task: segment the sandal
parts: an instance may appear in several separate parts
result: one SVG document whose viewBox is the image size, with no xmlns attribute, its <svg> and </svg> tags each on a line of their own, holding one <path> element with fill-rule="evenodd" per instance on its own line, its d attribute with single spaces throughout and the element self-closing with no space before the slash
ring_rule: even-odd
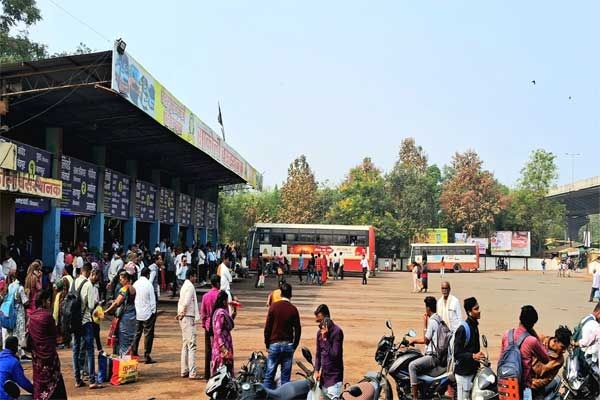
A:
<svg viewBox="0 0 600 400">
<path fill-rule="evenodd" d="M 100 389 L 105 387 L 101 384 L 98 383 L 94 383 L 89 385 L 89 389 Z"/>
</svg>

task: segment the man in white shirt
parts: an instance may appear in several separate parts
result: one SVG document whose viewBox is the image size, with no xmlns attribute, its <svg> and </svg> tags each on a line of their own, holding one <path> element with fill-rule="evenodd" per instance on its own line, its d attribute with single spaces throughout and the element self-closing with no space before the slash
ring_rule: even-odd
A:
<svg viewBox="0 0 600 400">
<path fill-rule="evenodd" d="M 460 303 L 457 297 L 450 295 L 451 288 L 449 282 L 442 280 L 441 285 L 442 297 L 437 302 L 437 313 L 450 329 L 454 333 L 462 323 L 462 312 Z"/>
<path fill-rule="evenodd" d="M 156 362 L 150 356 L 152 349 L 154 337 L 154 332 L 156 320 L 156 298 L 153 286 L 149 279 L 150 275 L 150 269 L 145 267 L 140 274 L 140 278 L 132 285 L 135 289 L 135 298 L 134 302 L 136 311 L 137 329 L 132 346 L 133 355 L 138 356 L 139 343 L 143 332 L 144 336 L 144 356 L 146 364 L 152 364 Z"/>
<path fill-rule="evenodd" d="M 92 270 L 92 266 L 89 262 L 85 262 L 81 268 L 81 273 L 73 283 L 75 291 L 80 291 L 81 300 L 82 322 L 82 326 L 80 332 L 73 333 L 73 360 L 79 360 L 79 354 L 83 343 L 85 350 L 89 376 L 89 386 L 91 390 L 102 386 L 96 383 L 95 368 L 94 345 L 94 335 L 92 323 L 92 311 L 95 305 L 95 298 L 93 285 L 88 279 Z M 84 385 L 83 381 L 81 377 L 81 372 L 79 363 L 73 363 L 76 387 L 80 387 Z"/>
<path fill-rule="evenodd" d="M 217 271 L 220 276 L 220 290 L 227 292 L 228 296 L 228 301 L 231 302 L 232 300 L 231 289 L 230 285 L 233 279 L 231 273 L 229 269 L 230 262 L 229 255 L 224 253 L 223 257 L 222 262 L 219 266 Z M 230 305 L 230 313 L 233 311 Z"/>
<path fill-rule="evenodd" d="M 152 256 L 153 263 L 148 267 L 150 271 L 150 275 L 149 280 L 152 285 L 154 289 L 156 299 L 157 303 L 160 295 L 160 286 L 158 281 L 158 277 L 162 269 L 164 269 L 164 262 L 160 252 Z"/>
<path fill-rule="evenodd" d="M 592 288 L 590 293 L 589 302 L 595 301 L 594 300 L 594 295 L 596 291 L 600 289 L 600 272 L 598 272 L 595 268 L 593 271 Z"/>
<path fill-rule="evenodd" d="M 582 346 L 582 350 L 583 350 L 585 354 L 591 356 L 593 361 L 596 362 L 598 361 L 598 350 L 600 346 L 596 343 L 591 340 L 591 337 L 596 329 L 600 326 L 598 322 L 600 319 L 600 301 L 594 308 L 591 314 L 582 319 L 581 323 L 582 325 L 581 336 L 580 343 L 594 343 L 591 345 L 586 347 Z"/>
<path fill-rule="evenodd" d="M 14 269 L 16 270 L 17 269 L 17 265 L 15 261 L 14 261 L 12 257 L 8 256 L 9 257 L 2 261 L 2 273 L 4 276 L 8 276 L 9 272 Z"/>
<path fill-rule="evenodd" d="M 177 310 L 177 315 L 176 317 L 179 322 L 182 333 L 181 366 L 181 377 L 193 379 L 197 379 L 197 373 L 195 363 L 197 330 L 196 326 L 201 320 L 195 286 L 197 279 L 196 271 L 193 269 L 188 269 L 186 275 L 186 279 L 181 287 Z"/>
</svg>

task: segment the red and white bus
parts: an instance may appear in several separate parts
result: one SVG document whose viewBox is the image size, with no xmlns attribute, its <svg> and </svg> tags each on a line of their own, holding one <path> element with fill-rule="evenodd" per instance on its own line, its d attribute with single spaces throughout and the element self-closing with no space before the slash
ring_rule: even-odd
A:
<svg viewBox="0 0 600 400">
<path fill-rule="evenodd" d="M 319 254 L 331 257 L 334 253 L 342 256 L 345 272 L 361 272 L 360 262 L 363 254 L 367 257 L 370 267 L 374 268 L 375 244 L 375 235 L 373 226 L 351 225 L 298 224 L 258 223 L 249 230 L 247 245 L 247 258 L 251 269 L 256 270 L 259 257 L 270 258 L 281 253 L 289 260 L 291 270 L 297 270 L 299 254 L 303 253 L 305 268 L 311 254 Z"/>
<path fill-rule="evenodd" d="M 433 244 L 421 243 L 414 243 L 410 245 L 411 247 L 410 260 L 412 264 L 417 263 L 422 265 L 424 256 L 426 256 L 428 269 L 430 271 L 448 270 L 452 270 L 456 272 L 477 270 L 479 267 L 479 256 L 477 243 L 472 243 L 468 244 L 460 243 Z"/>
</svg>

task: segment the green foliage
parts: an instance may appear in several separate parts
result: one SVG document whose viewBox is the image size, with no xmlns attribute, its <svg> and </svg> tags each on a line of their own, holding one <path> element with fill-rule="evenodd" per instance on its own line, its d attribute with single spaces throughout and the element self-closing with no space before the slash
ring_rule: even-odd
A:
<svg viewBox="0 0 600 400">
<path fill-rule="evenodd" d="M 555 163 L 555 154 L 539 149 L 532 152 L 529 160 L 522 169 L 518 187 L 510 193 L 510 204 L 507 214 L 507 221 L 510 225 L 510 229 L 517 230 L 531 230 L 533 252 L 540 255 L 545 237 L 560 237 L 565 225 L 566 210 L 564 205 L 546 198 L 550 187 L 555 184 L 558 174 L 558 169 Z"/>
<path fill-rule="evenodd" d="M 10 63 L 25 60 L 34 60 L 46 57 L 47 54 L 45 45 L 33 42 L 28 38 L 27 28 L 34 24 L 42 19 L 40 11 L 35 0 L 1 0 L 2 12 L 0 16 L 0 63 Z"/>
<path fill-rule="evenodd" d="M 437 227 L 438 223 L 439 202 L 441 174 L 437 166 L 428 166 L 428 161 L 424 151 L 421 147 L 416 145 L 413 138 L 407 138 L 402 141 L 398 160 L 386 179 L 399 229 L 399 245 L 404 248 L 417 236 L 424 233 L 427 228 Z"/>
<path fill-rule="evenodd" d="M 304 154 L 292 161 L 288 169 L 288 176 L 286 181 L 281 188 L 281 202 L 279 210 L 278 219 L 284 223 L 310 223 L 315 222 L 316 218 L 317 201 L 317 183 Z"/>
</svg>

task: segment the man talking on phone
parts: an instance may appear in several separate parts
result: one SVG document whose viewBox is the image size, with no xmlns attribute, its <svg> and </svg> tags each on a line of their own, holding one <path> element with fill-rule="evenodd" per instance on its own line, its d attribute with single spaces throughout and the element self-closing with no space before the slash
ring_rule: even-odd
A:
<svg viewBox="0 0 600 400">
<path fill-rule="evenodd" d="M 343 341 L 344 337 L 342 329 L 331 320 L 330 312 L 327 305 L 321 304 L 315 309 L 315 319 L 319 326 L 316 337 L 315 375 L 315 379 L 319 381 L 323 392 L 330 398 L 337 399 L 341 396 L 343 385 Z"/>
</svg>

